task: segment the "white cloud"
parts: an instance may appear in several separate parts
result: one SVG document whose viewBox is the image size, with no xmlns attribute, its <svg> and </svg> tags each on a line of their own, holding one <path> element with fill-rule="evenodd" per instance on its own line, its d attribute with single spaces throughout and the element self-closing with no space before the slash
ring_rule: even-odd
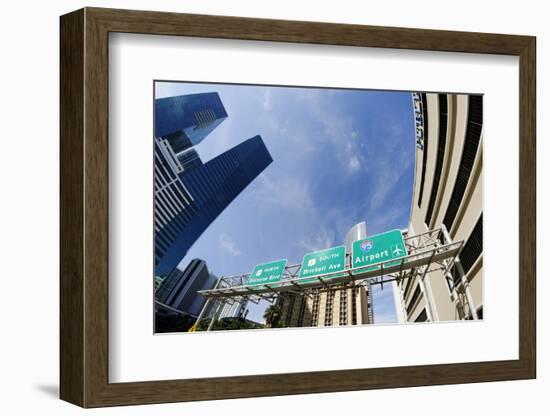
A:
<svg viewBox="0 0 550 416">
<path fill-rule="evenodd" d="M 391 157 L 382 157 L 383 162 L 373 166 L 373 171 L 378 172 L 377 179 L 373 192 L 370 196 L 369 212 L 376 212 L 386 203 L 387 199 L 397 191 L 396 187 L 398 183 L 405 175 L 409 173 L 410 166 L 414 163 L 414 158 L 410 158 L 410 150 L 407 146 L 395 147 L 385 154 L 391 154 Z"/>
<path fill-rule="evenodd" d="M 364 163 L 363 152 L 360 148 L 360 143 L 365 139 L 360 139 L 359 134 L 354 124 L 353 116 L 351 117 L 337 108 L 331 100 L 332 94 L 322 94 L 316 90 L 306 90 L 304 94 L 297 98 L 307 102 L 303 107 L 308 109 L 313 117 L 320 125 L 320 134 L 315 134 L 307 139 L 325 142 L 330 145 L 343 171 L 350 175 L 356 174 Z"/>
<path fill-rule="evenodd" d="M 377 232 L 381 232 L 388 229 L 393 223 L 393 227 L 407 227 L 407 222 L 401 224 L 397 223 L 397 219 L 404 217 L 409 211 L 409 206 L 401 204 L 393 204 L 395 205 L 390 205 L 379 211 L 376 216 L 371 217 L 367 220 L 367 224 L 370 234 L 370 230 L 377 230 Z"/>
<path fill-rule="evenodd" d="M 335 246 L 335 237 L 334 233 L 330 231 L 323 227 L 322 227 L 310 238 L 306 239 L 302 239 L 297 242 L 299 247 L 304 249 L 307 252 L 321 250 Z"/>
<path fill-rule="evenodd" d="M 269 111 L 272 109 L 272 101 L 273 93 L 272 88 L 266 88 L 263 95 L 262 105 L 264 110 Z"/>
<path fill-rule="evenodd" d="M 257 189 L 259 199 L 264 203 L 268 203 L 284 209 L 293 210 L 303 210 L 310 209 L 313 205 L 312 199 L 308 187 L 305 182 L 300 180 L 296 177 L 287 176 L 278 178 L 277 180 L 273 180 L 271 176 L 265 171 L 258 179 L 259 185 Z"/>
<path fill-rule="evenodd" d="M 219 243 L 221 248 L 226 251 L 233 256 L 236 256 L 241 255 L 241 251 L 237 248 L 235 243 L 229 235 L 225 233 L 221 233 L 219 236 Z"/>
<path fill-rule="evenodd" d="M 355 155 L 349 159 L 348 169 L 351 173 L 355 173 L 360 169 L 361 165 L 360 158 Z"/>
</svg>

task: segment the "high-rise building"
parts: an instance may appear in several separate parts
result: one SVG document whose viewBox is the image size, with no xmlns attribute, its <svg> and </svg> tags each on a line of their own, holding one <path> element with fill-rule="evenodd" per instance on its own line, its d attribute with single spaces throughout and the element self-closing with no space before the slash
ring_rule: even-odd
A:
<svg viewBox="0 0 550 416">
<path fill-rule="evenodd" d="M 198 144 L 220 124 L 225 120 L 228 116 L 217 92 L 194 94 L 163 98 L 155 100 L 155 137 L 168 140 L 173 151 L 177 154 Z"/>
<path fill-rule="evenodd" d="M 258 135 L 245 141 L 205 163 L 183 172 L 178 175 L 179 181 L 190 197 L 189 202 L 180 212 L 175 221 L 170 222 L 161 229 L 155 230 L 156 243 L 162 243 L 155 247 L 157 257 L 155 271 L 157 275 L 163 275 L 171 272 L 181 260 L 193 244 L 215 219 L 273 160 L 261 137 Z"/>
<path fill-rule="evenodd" d="M 475 313 L 479 319 L 483 317 L 483 296 L 482 243 L 483 229 L 482 178 L 483 97 L 479 95 L 413 93 L 416 130 L 416 157 L 415 180 L 408 235 L 413 236 L 430 230 L 445 229 L 451 241 L 465 241 L 459 256 L 460 262 L 455 264 L 446 276 L 441 270 L 403 280 L 393 286 L 397 293 L 396 306 L 400 320 L 409 322 L 472 319 Z"/>
<path fill-rule="evenodd" d="M 236 301 L 232 304 L 228 303 L 225 303 L 219 314 L 218 319 L 229 318 L 238 318 L 243 317 L 248 303 L 245 299 L 241 301 Z"/>
<path fill-rule="evenodd" d="M 281 307 L 282 313 L 281 322 L 288 327 L 325 326 L 337 326 L 356 325 L 373 323 L 372 308 L 372 297 L 367 286 L 345 287 L 336 287 L 308 289 L 302 293 L 282 293 L 277 300 L 277 304 Z M 351 255 L 352 246 L 354 242 L 367 236 L 366 222 L 360 222 L 351 228 L 346 235 L 345 239 L 347 258 Z"/>
<path fill-rule="evenodd" d="M 200 312 L 206 300 L 197 294 L 197 291 L 202 290 L 210 289 L 214 287 L 217 281 L 217 277 L 210 273 L 204 260 L 198 259 L 193 259 L 183 271 L 176 267 L 164 280 L 156 293 L 157 300 L 163 304 L 182 312 L 196 317 Z"/>
<path fill-rule="evenodd" d="M 201 142 L 228 116 L 218 94 L 214 92 L 164 98 L 155 100 L 155 127 L 154 150 L 155 165 L 154 188 L 155 275 L 161 277 L 170 274 L 193 244 L 212 222 L 233 200 L 245 187 L 271 163 L 272 159 L 260 136 L 247 140 L 204 164 L 193 147 Z"/>
<path fill-rule="evenodd" d="M 154 138 L 154 230 L 155 246 L 154 250 L 155 266 L 161 261 L 164 255 L 173 244 L 177 237 L 183 230 L 188 222 L 197 212 L 197 207 L 192 196 L 182 182 L 178 175 L 182 170 L 181 165 L 173 153 L 168 143 L 164 139 Z M 171 270 L 164 269 L 162 275 L 167 275 Z M 154 275 L 161 276 L 156 269 Z"/>
<path fill-rule="evenodd" d="M 354 242 L 367 237 L 367 229 L 366 222 L 364 221 L 357 224 L 350 229 L 346 235 L 345 241 L 346 249 L 346 253 L 351 254 L 352 252 L 352 247 Z"/>
<path fill-rule="evenodd" d="M 177 157 L 178 160 L 181 165 L 181 172 L 187 172 L 194 168 L 202 166 L 202 162 L 196 150 L 191 148 L 178 154 Z"/>
<path fill-rule="evenodd" d="M 222 122 L 227 117 L 227 113 L 217 93 L 206 93 L 164 98 L 155 100 L 154 174 L 154 219 L 155 241 L 155 266 L 159 263 L 192 216 L 196 213 L 196 206 L 191 195 L 180 180 L 179 175 L 202 165 L 200 158 L 192 146 L 198 144 Z M 165 274 L 171 271 L 165 269 L 161 272 Z"/>
<path fill-rule="evenodd" d="M 358 325 L 372 323 L 369 318 L 369 311 L 368 290 L 366 286 L 357 286 L 355 287 L 344 287 L 308 289 L 302 293 L 284 293 L 278 296 L 277 303 L 282 309 L 281 323 L 287 327 L 332 326 Z"/>
</svg>

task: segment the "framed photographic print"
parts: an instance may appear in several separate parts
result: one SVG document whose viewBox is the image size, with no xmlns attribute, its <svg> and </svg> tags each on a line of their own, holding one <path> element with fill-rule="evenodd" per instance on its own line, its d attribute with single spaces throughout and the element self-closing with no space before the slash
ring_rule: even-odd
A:
<svg viewBox="0 0 550 416">
<path fill-rule="evenodd" d="M 84 407 L 264 396 L 534 378 L 536 374 L 535 277 L 535 41 L 534 37 L 88 8 L 61 16 L 61 398 Z"/>
</svg>

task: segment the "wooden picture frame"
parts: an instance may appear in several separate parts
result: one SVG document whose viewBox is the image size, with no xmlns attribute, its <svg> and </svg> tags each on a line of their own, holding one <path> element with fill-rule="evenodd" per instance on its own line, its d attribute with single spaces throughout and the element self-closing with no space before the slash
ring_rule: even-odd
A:
<svg viewBox="0 0 550 416">
<path fill-rule="evenodd" d="M 92 8 L 86 8 L 62 16 L 60 22 L 61 105 L 60 211 L 60 395 L 62 399 L 83 407 L 92 407 L 312 393 L 525 379 L 536 377 L 536 124 L 536 42 L 534 37 L 322 23 Z M 109 383 L 108 374 L 108 67 L 108 36 L 111 32 L 321 44 L 438 51 L 510 55 L 519 57 L 519 100 L 520 140 L 518 144 L 520 165 L 519 196 L 519 359 L 515 360 L 346 370 L 126 383 Z"/>
</svg>

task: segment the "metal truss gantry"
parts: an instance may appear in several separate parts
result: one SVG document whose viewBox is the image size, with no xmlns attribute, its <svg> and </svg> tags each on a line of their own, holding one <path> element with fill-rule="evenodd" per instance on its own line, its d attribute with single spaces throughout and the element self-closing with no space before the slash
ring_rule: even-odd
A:
<svg viewBox="0 0 550 416">
<path fill-rule="evenodd" d="M 311 289 L 328 290 L 348 287 L 382 285 L 395 281 L 414 278 L 420 276 L 422 280 L 425 275 L 438 270 L 442 270 L 444 275 L 448 275 L 458 256 L 463 245 L 463 241 L 450 241 L 443 228 L 438 228 L 408 237 L 406 230 L 402 230 L 408 255 L 402 259 L 385 261 L 375 264 L 358 268 L 351 268 L 351 255 L 347 254 L 346 262 L 347 266 L 344 271 L 329 273 L 314 277 L 299 278 L 301 264 L 286 265 L 281 281 L 276 283 L 250 286 L 247 283 L 250 273 L 221 278 L 213 289 L 198 291 L 207 301 L 198 319 L 200 320 L 212 301 L 230 304 L 244 300 L 256 303 L 266 300 L 272 303 L 278 296 L 287 293 L 301 294 L 307 296 Z"/>
</svg>

